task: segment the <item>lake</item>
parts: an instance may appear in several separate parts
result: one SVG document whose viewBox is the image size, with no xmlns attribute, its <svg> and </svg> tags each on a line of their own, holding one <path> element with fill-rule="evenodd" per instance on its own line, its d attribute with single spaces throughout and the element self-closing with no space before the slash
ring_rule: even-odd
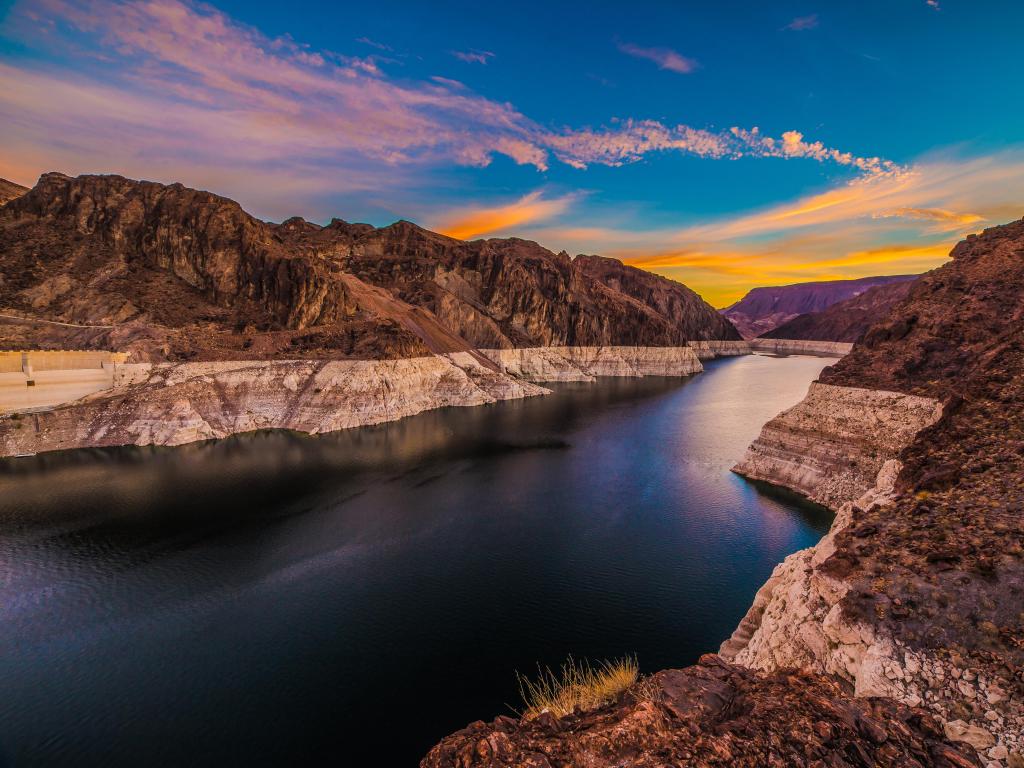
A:
<svg viewBox="0 0 1024 768">
<path fill-rule="evenodd" d="M 747 482 L 729 471 L 766 420 L 799 401 L 828 359 L 749 356 L 708 362 L 705 373 L 686 379 L 604 379 L 595 384 L 563 384 L 549 397 L 430 412 L 395 423 L 318 436 L 271 431 L 177 448 L 87 449 L 0 462 L 0 766 L 414 765 L 437 740 L 470 722 L 508 712 L 519 703 L 515 672 L 558 665 L 567 657 L 601 659 L 635 654 L 644 672 L 690 664 L 729 636 L 772 568 L 789 553 L 816 543 L 831 523 L 831 514 L 788 493 Z"/>
</svg>

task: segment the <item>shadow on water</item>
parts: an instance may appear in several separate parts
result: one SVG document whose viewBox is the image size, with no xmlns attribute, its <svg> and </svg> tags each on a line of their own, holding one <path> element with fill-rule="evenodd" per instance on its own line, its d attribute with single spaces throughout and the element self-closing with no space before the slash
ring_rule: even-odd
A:
<svg viewBox="0 0 1024 768">
<path fill-rule="evenodd" d="M 705 374 L 688 379 L 608 379 L 595 384 L 562 384 L 548 397 L 424 413 L 398 422 L 318 436 L 266 431 L 177 448 L 125 448 L 66 452 L 0 462 L 0 677 L 0 742 L 9 758 L 30 765 L 352 764 L 367 753 L 379 764 L 411 765 L 441 736 L 475 719 L 496 716 L 518 699 L 513 671 L 560 663 L 567 656 L 602 658 L 636 653 L 645 671 L 690 663 L 726 638 L 777 561 L 818 540 L 831 516 L 797 496 L 742 480 L 729 471 L 765 420 L 799 400 L 826 360 L 752 357 L 709 363 Z"/>
</svg>

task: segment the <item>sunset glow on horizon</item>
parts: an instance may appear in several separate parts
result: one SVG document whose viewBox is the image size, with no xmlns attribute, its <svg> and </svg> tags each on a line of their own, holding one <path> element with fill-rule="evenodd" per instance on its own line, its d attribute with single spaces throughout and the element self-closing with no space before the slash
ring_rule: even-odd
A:
<svg viewBox="0 0 1024 768">
<path fill-rule="evenodd" d="M 688 284 L 716 307 L 732 303 L 753 286 L 921 272 L 939 265 L 964 235 L 1024 216 L 1024 108 L 1013 100 L 1022 72 L 1017 36 L 1024 8 L 1003 8 L 998 26 L 964 0 L 936 4 L 920 0 L 819 3 L 654 3 L 629 13 L 583 3 L 521 3 L 515 15 L 492 7 L 470 16 L 456 3 L 387 2 L 351 8 L 307 0 L 287 10 L 232 0 L 17 0 L 4 6 L 0 20 L 0 176 L 31 186 L 42 172 L 114 173 L 207 189 L 237 200 L 252 214 L 277 221 L 296 214 L 320 222 L 336 217 L 382 226 L 401 217 L 459 239 L 518 236 L 557 251 L 611 256 Z"/>
</svg>

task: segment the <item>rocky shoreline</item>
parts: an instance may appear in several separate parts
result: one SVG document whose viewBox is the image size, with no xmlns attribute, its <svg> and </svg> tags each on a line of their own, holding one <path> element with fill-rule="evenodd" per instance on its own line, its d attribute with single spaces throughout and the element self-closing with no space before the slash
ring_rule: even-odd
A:
<svg viewBox="0 0 1024 768">
<path fill-rule="evenodd" d="M 288 429 L 314 434 L 396 420 L 435 408 L 478 405 L 551 393 L 536 381 L 591 381 L 604 376 L 691 376 L 704 370 L 695 352 L 690 347 L 541 347 L 506 350 L 477 350 L 391 360 L 289 360 L 119 364 L 114 366 L 113 388 L 52 409 L 13 415 L 0 420 L 0 455 L 7 456 L 77 448 L 128 445 L 177 445 L 263 429 Z"/>
<path fill-rule="evenodd" d="M 1024 220 L 970 237 L 954 249 L 952 262 L 916 280 L 905 297 L 834 366 L 826 368 L 803 402 L 768 422 L 735 471 L 795 490 L 837 511 L 829 533 L 816 546 L 791 555 L 777 567 L 720 653 L 684 670 L 657 673 L 602 711 L 549 721 L 476 723 L 442 741 L 421 764 L 427 768 L 578 765 L 599 766 L 727 765 L 896 766 L 1024 767 L 1024 409 L 1024 297 Z M 879 730 L 864 729 L 848 744 L 840 743 L 830 719 L 847 700 L 876 704 Z M 907 754 L 892 733 L 938 732 L 942 749 Z M 752 691 L 734 683 L 738 669 L 760 683 L 787 681 L 775 690 Z M 741 753 L 727 736 L 737 732 L 757 751 Z M 809 678 L 836 686 L 830 693 L 805 688 Z M 914 712 L 912 721 L 883 708 L 890 705 Z M 667 688 L 666 675 L 682 683 Z M 764 711 L 775 717 L 753 722 Z"/>
</svg>

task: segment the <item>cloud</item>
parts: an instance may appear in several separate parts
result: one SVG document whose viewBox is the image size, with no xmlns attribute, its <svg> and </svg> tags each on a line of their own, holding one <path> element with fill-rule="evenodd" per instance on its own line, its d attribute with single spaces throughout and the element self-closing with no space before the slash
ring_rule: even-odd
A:
<svg viewBox="0 0 1024 768">
<path fill-rule="evenodd" d="M 383 43 L 376 41 L 364 36 L 365 37 L 356 38 L 356 42 L 358 42 L 383 51 L 389 52 L 393 52 L 393 48 Z"/>
<path fill-rule="evenodd" d="M 769 207 L 681 227 L 653 229 L 629 226 L 628 220 L 613 226 L 573 222 L 567 226 L 529 226 L 523 233 L 554 249 L 603 253 L 684 282 L 718 307 L 728 304 L 754 286 L 888 274 L 918 273 L 940 265 L 957 241 L 987 225 L 1019 219 L 1024 213 L 1024 149 L 983 156 L 968 156 L 947 152 L 924 156 L 908 166 L 842 183 L 826 190 Z"/>
<path fill-rule="evenodd" d="M 544 198 L 542 190 L 537 190 L 509 204 L 493 207 L 462 210 L 441 215 L 433 226 L 439 232 L 458 239 L 472 239 L 482 235 L 500 232 L 509 232 L 516 228 L 530 223 L 546 221 L 562 214 L 579 198 L 579 194 L 570 194 L 552 198 Z"/>
<path fill-rule="evenodd" d="M 816 28 L 819 24 L 819 19 L 817 14 L 813 14 L 805 16 L 796 17 L 782 29 L 792 31 L 804 31 Z"/>
<path fill-rule="evenodd" d="M 658 47 L 646 48 L 628 42 L 618 44 L 619 50 L 629 55 L 655 62 L 659 68 L 682 74 L 689 74 L 697 69 L 699 65 L 697 61 L 682 55 L 672 49 Z"/>
<path fill-rule="evenodd" d="M 450 51 L 455 58 L 467 63 L 476 63 L 486 65 L 491 58 L 496 57 L 493 52 L 482 50 L 472 50 L 468 51 Z"/>
<path fill-rule="evenodd" d="M 0 113 L 5 119 L 5 141 L 49 159 L 39 169 L 80 167 L 84 159 L 147 175 L 169 173 L 171 168 L 219 168 L 227 176 L 247 169 L 266 175 L 273 168 L 292 184 L 313 183 L 302 178 L 306 173 L 347 190 L 358 189 L 376 167 L 382 180 L 408 177 L 411 168 L 451 163 L 486 167 L 496 155 L 546 171 L 552 158 L 577 168 L 635 162 L 652 152 L 676 151 L 707 158 L 768 157 L 809 159 L 849 166 L 866 174 L 881 172 L 892 165 L 875 157 L 863 158 L 807 140 L 795 130 L 773 139 L 754 128 L 719 132 L 646 120 L 626 120 L 605 128 L 550 128 L 537 123 L 509 104 L 478 96 L 456 81 L 437 76 L 423 81 L 391 78 L 380 66 L 381 60 L 310 49 L 289 38 L 270 38 L 211 7 L 180 0 L 125 2 L 100 0 L 23 0 L 8 16 L 5 35 L 48 48 L 64 65 L 5 64 L 0 76 Z M 471 51 L 471 60 L 489 59 L 490 51 Z"/>
<path fill-rule="evenodd" d="M 926 0 L 926 4 L 930 7 L 936 10 L 941 10 L 939 0 Z"/>
<path fill-rule="evenodd" d="M 955 230 L 984 221 L 984 217 L 971 213 L 958 213 L 944 209 L 930 208 L 900 207 L 900 208 L 888 209 L 872 214 L 872 218 L 901 218 L 933 222 L 939 227 L 944 229 Z"/>
</svg>

